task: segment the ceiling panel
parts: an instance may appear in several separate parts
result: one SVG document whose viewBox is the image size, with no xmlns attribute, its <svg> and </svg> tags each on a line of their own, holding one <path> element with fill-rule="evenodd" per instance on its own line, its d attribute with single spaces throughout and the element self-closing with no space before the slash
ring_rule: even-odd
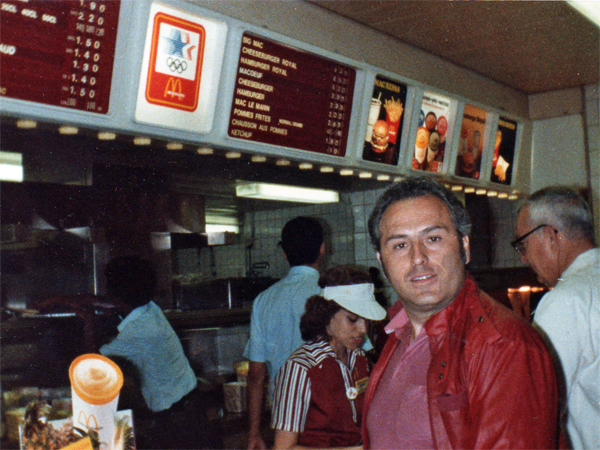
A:
<svg viewBox="0 0 600 450">
<path fill-rule="evenodd" d="M 310 2 L 398 39 L 405 43 L 441 57 L 522 92 L 530 94 L 557 90 L 598 83 L 600 62 L 599 55 L 600 33 L 596 26 L 563 1 L 366 1 L 327 0 Z"/>
</svg>

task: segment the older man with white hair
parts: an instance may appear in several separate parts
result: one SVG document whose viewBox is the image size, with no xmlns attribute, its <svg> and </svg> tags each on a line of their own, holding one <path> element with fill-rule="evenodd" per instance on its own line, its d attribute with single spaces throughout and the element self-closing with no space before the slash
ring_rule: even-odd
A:
<svg viewBox="0 0 600 450">
<path fill-rule="evenodd" d="M 592 216 L 588 205 L 580 195 L 571 189 L 560 187 L 549 187 L 533 193 L 520 208 L 517 221 L 517 239 L 511 244 L 520 254 L 521 260 L 532 268 L 541 282 L 553 289 L 541 299 L 534 316 L 534 323 L 546 338 L 554 354 L 561 386 L 561 420 L 564 431 L 573 449 L 600 449 L 600 250 L 595 246 Z"/>
</svg>

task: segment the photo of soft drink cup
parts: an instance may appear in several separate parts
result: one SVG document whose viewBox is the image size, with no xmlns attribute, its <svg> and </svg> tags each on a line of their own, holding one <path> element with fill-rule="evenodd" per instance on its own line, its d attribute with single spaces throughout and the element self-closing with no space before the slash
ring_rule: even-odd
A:
<svg viewBox="0 0 600 450">
<path fill-rule="evenodd" d="M 69 371 L 72 395 L 73 419 L 73 426 L 88 432 L 92 430 L 97 431 L 101 450 L 110 449 L 110 442 L 114 439 L 115 429 L 115 419 L 120 391 L 123 384 L 123 375 L 121 370 L 113 361 L 99 354 L 85 354 L 76 358 L 71 364 Z"/>
<path fill-rule="evenodd" d="M 367 131 L 365 138 L 366 141 L 371 141 L 372 136 L 373 126 L 379 117 L 382 103 L 380 99 L 376 98 L 372 98 L 371 103 L 368 120 L 368 124 Z"/>
</svg>

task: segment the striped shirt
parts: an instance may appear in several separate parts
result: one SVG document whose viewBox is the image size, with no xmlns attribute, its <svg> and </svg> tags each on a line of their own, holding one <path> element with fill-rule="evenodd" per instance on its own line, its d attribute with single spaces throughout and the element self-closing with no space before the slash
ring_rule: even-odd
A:
<svg viewBox="0 0 600 450">
<path fill-rule="evenodd" d="M 361 349 L 349 351 L 349 368 L 340 360 L 327 342 L 319 341 L 304 344 L 295 351 L 277 373 L 275 379 L 275 390 L 271 426 L 276 429 L 300 433 L 298 445 L 312 445 L 322 447 L 331 446 L 356 445 L 360 440 L 360 426 L 362 415 L 363 392 L 368 378 L 368 369 L 365 355 Z"/>
</svg>

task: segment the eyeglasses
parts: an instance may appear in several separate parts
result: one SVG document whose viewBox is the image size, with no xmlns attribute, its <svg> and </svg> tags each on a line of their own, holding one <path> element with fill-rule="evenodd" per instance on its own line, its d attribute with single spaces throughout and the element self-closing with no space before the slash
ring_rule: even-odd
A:
<svg viewBox="0 0 600 450">
<path fill-rule="evenodd" d="M 524 243 L 525 239 L 529 237 L 532 234 L 540 229 L 545 227 L 549 225 L 546 224 L 542 224 L 531 230 L 515 240 L 511 242 L 511 246 L 519 253 L 523 253 L 525 249 Z"/>
</svg>

